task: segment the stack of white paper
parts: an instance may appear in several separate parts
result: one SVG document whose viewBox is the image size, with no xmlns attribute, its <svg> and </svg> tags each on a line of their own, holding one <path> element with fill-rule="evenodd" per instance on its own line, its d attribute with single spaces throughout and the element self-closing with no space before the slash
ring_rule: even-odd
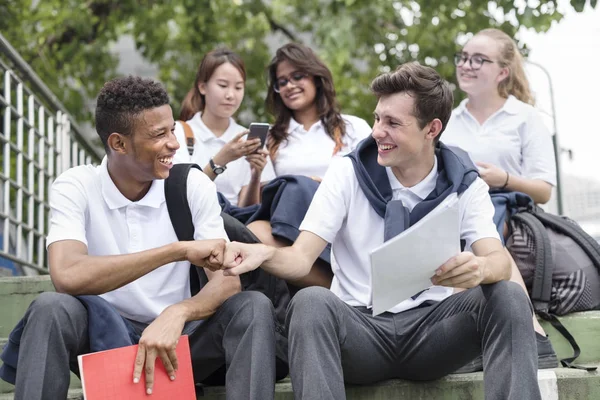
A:
<svg viewBox="0 0 600 400">
<path fill-rule="evenodd" d="M 372 279 L 373 315 L 377 315 L 386 311 L 421 291 L 432 286 L 431 279 L 436 269 L 450 259 L 460 253 L 460 239 L 458 205 L 458 198 L 456 194 L 451 194 L 442 203 L 410 228 L 384 243 L 384 244 L 370 252 Z"/>
</svg>

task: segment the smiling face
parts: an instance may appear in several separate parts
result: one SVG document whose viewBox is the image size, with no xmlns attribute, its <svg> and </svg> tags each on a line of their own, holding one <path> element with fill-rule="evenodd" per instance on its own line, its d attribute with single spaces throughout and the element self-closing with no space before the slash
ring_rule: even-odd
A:
<svg viewBox="0 0 600 400">
<path fill-rule="evenodd" d="M 152 109 L 146 110 L 136 116 L 132 134 L 126 136 L 120 135 L 123 142 L 123 149 L 119 152 L 124 155 L 123 160 L 123 168 L 127 169 L 128 174 L 138 182 L 150 182 L 156 179 L 165 179 L 169 176 L 169 172 L 173 165 L 173 158 L 179 146 L 174 131 L 175 125 L 170 105 L 164 105 Z"/>
<path fill-rule="evenodd" d="M 292 78 L 296 72 L 302 72 L 289 62 L 285 60 L 277 64 L 276 75 L 276 80 L 288 79 L 288 84 L 280 88 L 280 95 L 284 105 L 294 112 L 306 111 L 312 107 L 316 107 L 315 101 L 317 90 L 313 77 L 307 76 L 297 82 Z"/>
<path fill-rule="evenodd" d="M 235 66 L 228 62 L 225 62 L 214 70 L 214 72 L 207 82 L 203 82 L 199 84 L 199 91 L 204 97 L 205 102 L 204 113 L 209 114 L 216 119 L 228 119 L 238 110 L 244 97 L 245 83 L 242 74 Z"/>
<path fill-rule="evenodd" d="M 435 138 L 439 133 L 441 126 L 440 120 L 436 119 L 422 127 L 414 114 L 415 105 L 413 97 L 406 91 L 380 97 L 374 113 L 375 118 L 372 135 L 378 146 L 378 163 L 383 166 L 395 168 L 403 168 L 413 163 L 418 163 L 424 159 L 428 159 L 433 152 Z"/>
<path fill-rule="evenodd" d="M 464 62 L 461 66 L 457 66 L 457 78 L 460 89 L 471 96 L 484 95 L 491 93 L 497 93 L 499 83 L 508 77 L 509 70 L 505 67 L 501 67 L 498 63 L 500 55 L 500 46 L 494 39 L 484 35 L 476 35 L 465 45 L 462 51 L 463 55 L 469 57 L 478 56 L 482 59 L 492 61 L 483 63 L 479 69 L 474 69 L 469 61 Z"/>
</svg>

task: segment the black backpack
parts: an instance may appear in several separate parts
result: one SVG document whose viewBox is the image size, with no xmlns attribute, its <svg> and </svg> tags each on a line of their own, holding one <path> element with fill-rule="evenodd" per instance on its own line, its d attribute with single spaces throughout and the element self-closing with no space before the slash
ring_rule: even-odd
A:
<svg viewBox="0 0 600 400">
<path fill-rule="evenodd" d="M 562 366 L 592 370 L 597 369 L 573 365 L 573 361 L 580 355 L 580 349 L 573 337 L 556 317 L 572 312 L 600 309 L 600 245 L 581 228 L 575 221 L 563 216 L 559 216 L 544 212 L 541 208 L 534 205 L 526 196 L 516 198 L 517 203 L 510 216 L 509 233 L 506 246 L 517 264 L 530 295 L 535 312 L 543 319 L 548 321 L 569 341 L 574 351 L 573 357 L 561 360 Z"/>
<path fill-rule="evenodd" d="M 178 239 L 182 241 L 194 240 L 194 227 L 187 197 L 187 178 L 191 168 L 196 168 L 202 171 L 197 164 L 175 164 L 172 168 L 168 177 L 165 181 L 165 196 L 169 215 Z M 272 301 L 279 326 L 275 329 L 281 329 L 284 324 L 286 310 L 290 300 L 290 293 L 286 282 L 258 268 L 259 269 L 240 275 L 242 290 L 255 290 L 263 293 Z M 261 243 L 259 239 L 241 222 L 227 214 L 221 213 L 225 230 L 230 240 L 247 243 Z M 198 293 L 200 289 L 209 281 L 203 269 L 190 265 L 190 284 L 192 297 Z"/>
</svg>

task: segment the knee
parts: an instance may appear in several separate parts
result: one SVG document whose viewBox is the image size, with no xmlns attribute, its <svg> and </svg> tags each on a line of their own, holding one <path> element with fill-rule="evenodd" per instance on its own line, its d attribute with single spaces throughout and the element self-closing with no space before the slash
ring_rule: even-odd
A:
<svg viewBox="0 0 600 400">
<path fill-rule="evenodd" d="M 261 220 L 256 220 L 247 225 L 247 228 L 263 243 L 271 245 L 274 240 L 270 223 L 269 221 Z"/>
<path fill-rule="evenodd" d="M 263 293 L 256 291 L 244 291 L 235 295 L 229 299 L 229 307 L 232 307 L 235 313 L 235 319 L 241 322 L 249 323 L 253 321 L 266 320 L 274 320 L 274 308 L 270 299 L 266 297 Z"/>
<path fill-rule="evenodd" d="M 286 316 L 286 326 L 289 330 L 293 329 L 312 330 L 317 326 L 323 325 L 336 316 L 334 305 L 337 298 L 330 290 L 322 287 L 314 286 L 300 290 L 292 299 L 288 308 Z"/>
<path fill-rule="evenodd" d="M 484 291 L 488 305 L 494 308 L 496 314 L 502 314 L 507 318 L 513 319 L 521 317 L 527 319 L 531 319 L 532 315 L 532 309 L 529 298 L 521 286 L 514 282 L 510 281 L 501 281 L 487 286 Z"/>
<path fill-rule="evenodd" d="M 28 311 L 29 316 L 37 319 L 38 320 L 55 320 L 60 321 L 66 318 L 74 318 L 81 314 L 82 315 L 86 315 L 86 310 L 82 303 L 73 296 L 61 293 L 51 292 L 42 293 L 32 302 Z"/>
</svg>

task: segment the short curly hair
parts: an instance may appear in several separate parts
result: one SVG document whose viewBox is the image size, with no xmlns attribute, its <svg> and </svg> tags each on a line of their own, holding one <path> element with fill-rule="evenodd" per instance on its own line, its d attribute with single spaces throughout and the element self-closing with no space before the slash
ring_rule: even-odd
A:
<svg viewBox="0 0 600 400">
<path fill-rule="evenodd" d="M 150 79 L 146 79 L 139 77 L 129 76 L 114 79 L 105 83 L 98 96 L 95 114 L 96 130 L 108 154 L 109 151 L 108 144 L 108 137 L 115 132 L 125 135 L 130 135 L 133 131 L 136 117 L 142 112 L 146 110 L 169 104 L 169 96 L 161 84 Z"/>
</svg>

